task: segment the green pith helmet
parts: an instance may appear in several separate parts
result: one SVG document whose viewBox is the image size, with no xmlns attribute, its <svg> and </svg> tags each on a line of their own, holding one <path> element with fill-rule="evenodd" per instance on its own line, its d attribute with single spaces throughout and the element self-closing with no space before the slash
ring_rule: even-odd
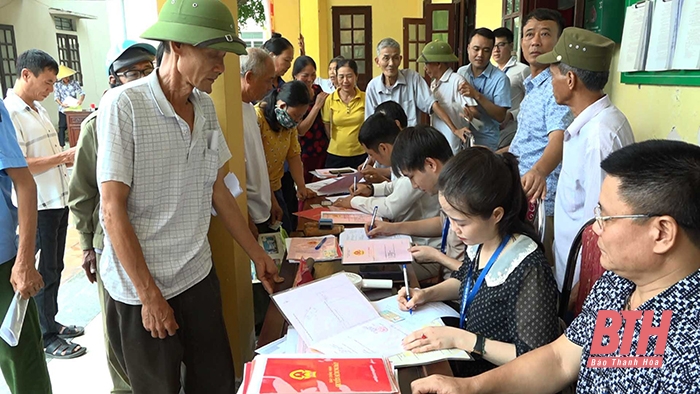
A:
<svg viewBox="0 0 700 394">
<path fill-rule="evenodd" d="M 453 51 L 450 45 L 443 41 L 436 40 L 427 44 L 424 48 L 421 54 L 417 60 L 423 63 L 449 63 L 458 62 L 459 60 Z"/>
<path fill-rule="evenodd" d="M 168 0 L 163 6 L 159 14 L 158 21 L 142 34 L 140 38 L 162 41 L 172 41 L 234 53 L 241 55 L 246 54 L 246 44 L 238 37 L 236 29 L 237 24 L 227 6 L 218 0 Z"/>
</svg>

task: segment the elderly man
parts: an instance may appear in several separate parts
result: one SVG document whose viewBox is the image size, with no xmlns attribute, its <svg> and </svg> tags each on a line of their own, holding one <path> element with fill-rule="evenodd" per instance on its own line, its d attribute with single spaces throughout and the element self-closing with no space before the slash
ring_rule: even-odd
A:
<svg viewBox="0 0 700 394">
<path fill-rule="evenodd" d="M 272 291 L 273 281 L 278 279 L 277 268 L 252 235 L 234 197 L 224 183 L 230 154 L 209 95 L 218 76 L 224 72 L 224 58 L 227 52 L 245 55 L 245 45 L 236 35 L 236 22 L 227 7 L 218 0 L 200 0 L 193 8 L 191 1 L 173 0 L 163 5 L 157 22 L 142 34 L 143 38 L 164 42 L 164 56 L 157 72 L 107 93 L 101 101 L 97 124 L 99 145 L 97 171 L 102 203 L 101 219 L 107 234 L 100 270 L 107 294 L 107 326 L 109 339 L 120 362 L 127 372 L 134 393 L 176 393 L 180 391 L 180 365 L 185 364 L 184 391 L 190 393 L 230 393 L 235 391 L 233 363 L 223 316 L 219 282 L 212 263 L 211 251 L 207 238 L 213 205 L 224 225 L 253 261 L 259 278 L 268 291 Z"/>
<path fill-rule="evenodd" d="M 489 28 L 479 28 L 472 31 L 469 36 L 468 53 L 470 64 L 460 67 L 457 72 L 466 80 L 459 88 L 463 96 L 475 99 L 479 106 L 466 107 L 465 111 L 468 119 L 477 118 L 483 123 L 479 130 L 473 131 L 474 139 L 476 144 L 485 146 L 493 150 L 498 148 L 500 136 L 500 125 L 506 118 L 506 113 L 511 104 L 510 86 L 506 74 L 491 64 L 490 59 L 495 40 L 493 33 Z"/>
<path fill-rule="evenodd" d="M 506 146 L 510 145 L 517 128 L 517 118 L 521 103 L 526 93 L 524 81 L 530 74 L 530 70 L 529 66 L 518 61 L 514 53 L 514 35 L 512 31 L 506 27 L 502 27 L 494 30 L 495 43 L 492 54 L 492 58 L 500 70 L 506 73 L 510 83 L 511 93 L 511 105 L 506 115 L 506 119 L 501 124 L 501 134 L 499 144 L 499 149 Z"/>
<path fill-rule="evenodd" d="M 422 76 L 410 69 L 399 70 L 402 58 L 399 42 L 391 38 L 385 38 L 378 43 L 375 63 L 382 70 L 382 74 L 372 79 L 367 86 L 365 104 L 365 120 L 374 113 L 377 106 L 385 101 L 393 101 L 399 103 L 405 110 L 408 120 L 407 126 L 416 126 L 418 122 L 418 110 L 428 114 L 434 113 L 446 124 L 450 131 L 460 139 L 464 140 L 464 134 L 470 131 L 466 128 L 457 128 L 453 122 L 434 96 Z"/>
<path fill-rule="evenodd" d="M 555 201 L 554 230 L 554 247 L 556 266 L 556 277 L 560 290 L 563 284 L 569 250 L 578 231 L 590 217 L 597 204 L 604 173 L 591 170 L 600 167 L 600 162 L 614 151 L 633 143 L 634 139 L 631 127 L 624 114 L 613 105 L 603 90 L 608 80 L 610 65 L 614 50 L 614 41 L 587 30 L 572 27 L 565 29 L 553 51 L 538 57 L 537 62 L 541 64 L 551 64 L 553 93 L 557 104 L 568 106 L 575 118 L 565 131 L 561 174 L 557 187 L 557 197 Z M 580 264 L 577 265 L 573 284 L 578 282 Z"/>
<path fill-rule="evenodd" d="M 67 166 L 73 163 L 75 148 L 63 151 L 48 113 L 39 103 L 52 93 L 59 66 L 50 55 L 40 50 L 32 49 L 21 54 L 17 61 L 18 78 L 13 89 L 9 90 L 4 101 L 15 129 L 18 142 L 27 160 L 28 168 L 33 175 L 37 188 L 38 195 L 37 248 L 42 250 L 39 265 L 39 272 L 43 278 L 45 286 L 35 297 L 37 304 L 42 331 L 45 351 L 48 357 L 64 359 L 78 357 L 85 353 L 86 349 L 77 344 L 66 341 L 65 339 L 83 335 L 84 327 L 65 326 L 55 321 L 58 310 L 58 294 L 61 276 L 64 266 L 64 257 L 69 213 L 68 204 L 68 177 Z"/>
<path fill-rule="evenodd" d="M 558 340 L 524 355 L 500 367 L 473 378 L 461 379 L 434 376 L 412 383 L 413 393 L 555 393 L 577 380 L 577 392 L 586 393 L 693 393 L 700 392 L 700 363 L 696 362 L 700 349 L 700 329 L 697 318 L 700 309 L 700 147 L 677 141 L 653 140 L 630 145 L 610 154 L 600 165 L 607 175 L 603 182 L 594 227 L 602 254 L 600 263 L 607 271 L 597 282 L 588 296 L 582 312 Z M 595 367 L 602 359 L 610 356 L 606 367 Z M 650 365 L 644 365 L 643 357 L 649 357 Z M 625 362 L 628 368 L 619 368 Z"/>
<path fill-rule="evenodd" d="M 516 134 L 509 148 L 510 152 L 518 156 L 521 179 L 527 198 L 534 204 L 541 199 L 544 203 L 546 216 L 545 253 L 550 264 L 554 264 L 552 248 L 554 226 L 553 222 L 555 194 L 560 171 L 563 146 L 563 133 L 571 122 L 569 108 L 556 102 L 551 85 L 552 75 L 547 64 L 539 64 L 536 60 L 538 56 L 553 49 L 564 28 L 564 20 L 557 11 L 548 9 L 535 9 L 523 19 L 523 34 L 521 47 L 525 58 L 530 65 L 531 75 L 525 79 L 526 96 L 521 103 Z"/>
<path fill-rule="evenodd" d="M 69 187 L 69 206 L 74 215 L 76 228 L 80 233 L 80 244 L 83 251 L 83 268 L 89 281 L 97 283 L 103 322 L 106 326 L 106 313 L 103 282 L 99 274 L 99 262 L 103 248 L 104 231 L 99 221 L 100 199 L 96 171 L 98 145 L 95 126 L 98 112 L 94 112 L 82 123 L 80 135 L 76 148 L 75 163 Z M 113 88 L 149 75 L 155 70 L 152 63 L 155 58 L 156 50 L 153 45 L 127 40 L 112 48 L 108 54 L 106 63 L 109 84 Z M 113 386 L 111 394 L 131 393 L 127 375 L 119 363 L 110 344 L 105 327 L 104 339 L 109 371 Z"/>
</svg>

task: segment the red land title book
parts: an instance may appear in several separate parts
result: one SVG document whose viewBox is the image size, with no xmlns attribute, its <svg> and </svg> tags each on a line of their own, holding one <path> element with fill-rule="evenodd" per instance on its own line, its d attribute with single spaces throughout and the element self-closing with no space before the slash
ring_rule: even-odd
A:
<svg viewBox="0 0 700 394">
<path fill-rule="evenodd" d="M 398 389 L 391 365 L 385 360 L 381 358 L 324 358 L 311 356 L 307 358 L 257 357 L 253 367 L 252 380 L 245 394 L 302 393 L 363 393 L 370 394 L 397 393 Z"/>
</svg>

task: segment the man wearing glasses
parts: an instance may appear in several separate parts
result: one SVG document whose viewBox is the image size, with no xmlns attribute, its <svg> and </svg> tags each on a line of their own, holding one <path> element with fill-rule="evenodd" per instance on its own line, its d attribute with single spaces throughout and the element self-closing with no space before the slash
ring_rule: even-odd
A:
<svg viewBox="0 0 700 394">
<path fill-rule="evenodd" d="M 555 393 L 576 382 L 576 393 L 700 393 L 700 364 L 696 361 L 700 348 L 700 328 L 697 316 L 700 308 L 700 147 L 679 141 L 653 140 L 627 146 L 610 154 L 600 165 L 606 175 L 599 197 L 600 204 L 593 229 L 599 237 L 598 244 L 601 250 L 601 266 L 607 270 L 596 283 L 587 298 L 582 311 L 558 340 L 524 355 L 502 366 L 472 378 L 461 379 L 436 375 L 412 382 L 413 394 L 436 393 Z M 627 321 L 620 329 L 620 338 L 593 339 L 600 310 L 633 316 L 637 324 Z M 587 366 L 592 356 L 613 357 L 628 357 L 628 362 L 639 357 L 663 356 L 662 365 L 651 369 L 640 364 L 629 368 L 596 368 Z M 652 334 L 641 327 L 660 326 L 663 311 L 673 312 L 669 324 Z M 595 340 L 596 347 L 612 341 L 614 350 L 607 354 L 594 354 L 592 349 Z M 666 329 L 668 334 L 664 342 L 661 338 Z"/>
<path fill-rule="evenodd" d="M 556 191 L 554 222 L 554 250 L 556 265 L 555 274 L 560 290 L 563 283 L 570 247 L 578 231 L 590 217 L 597 202 L 605 173 L 595 170 L 610 153 L 634 142 L 632 130 L 624 114 L 613 105 L 603 90 L 608 80 L 610 65 L 614 49 L 614 41 L 587 30 L 571 27 L 565 29 L 553 50 L 537 58 L 538 64 L 548 64 L 552 75 L 551 83 L 556 104 L 568 106 L 575 118 L 564 133 L 562 168 Z M 578 283 L 580 261 L 576 268 L 573 284 Z"/>
<path fill-rule="evenodd" d="M 77 146 L 73 174 L 69 184 L 69 206 L 76 219 L 76 228 L 80 233 L 80 245 L 83 252 L 83 268 L 90 283 L 97 282 L 103 322 L 106 315 L 105 310 L 104 287 L 97 268 L 103 247 L 104 231 L 99 221 L 100 203 L 100 196 L 96 178 L 97 149 L 96 126 L 97 111 L 88 117 L 81 125 L 81 131 Z M 149 75 L 154 71 L 152 62 L 155 58 L 156 50 L 153 45 L 127 40 L 111 49 L 107 59 L 107 70 L 110 86 L 115 87 Z M 109 370 L 113 385 L 113 393 L 131 392 L 126 374 L 119 364 L 109 343 L 105 329 L 104 338 Z"/>
<path fill-rule="evenodd" d="M 514 49 L 514 35 L 512 31 L 506 27 L 502 27 L 494 30 L 495 44 L 492 53 L 492 58 L 500 70 L 506 73 L 510 83 L 511 95 L 511 106 L 506 115 L 506 119 L 500 124 L 501 132 L 499 144 L 499 149 L 508 146 L 512 140 L 517 128 L 517 118 L 520 108 L 520 104 L 524 97 L 526 92 L 524 84 L 524 80 L 530 75 L 530 67 L 523 63 L 519 62 L 513 53 Z"/>
</svg>

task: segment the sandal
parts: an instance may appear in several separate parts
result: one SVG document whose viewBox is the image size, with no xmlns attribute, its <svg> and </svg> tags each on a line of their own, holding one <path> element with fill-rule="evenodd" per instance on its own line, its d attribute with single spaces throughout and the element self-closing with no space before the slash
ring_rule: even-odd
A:
<svg viewBox="0 0 700 394">
<path fill-rule="evenodd" d="M 47 346 L 46 346 L 44 350 L 48 358 L 61 359 L 70 359 L 78 357 L 86 353 L 87 349 L 78 344 L 73 343 L 57 337 L 56 339 Z"/>
<path fill-rule="evenodd" d="M 57 323 L 58 329 L 58 337 L 65 339 L 75 338 L 76 337 L 81 336 L 85 333 L 84 327 L 72 325 L 68 326 L 65 326 Z"/>
</svg>

